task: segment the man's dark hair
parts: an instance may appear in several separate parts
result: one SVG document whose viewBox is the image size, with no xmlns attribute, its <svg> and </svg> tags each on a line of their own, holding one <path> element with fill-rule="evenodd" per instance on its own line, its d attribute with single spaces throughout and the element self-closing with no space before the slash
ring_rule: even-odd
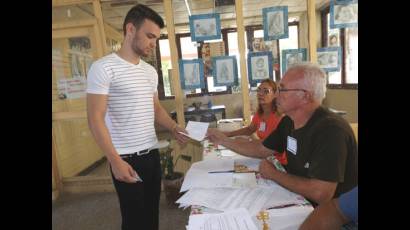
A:
<svg viewBox="0 0 410 230">
<path fill-rule="evenodd" d="M 146 18 L 152 21 L 157 24 L 160 28 L 164 28 L 164 22 L 160 15 L 150 8 L 142 4 L 137 4 L 129 10 L 124 20 L 123 26 L 123 30 L 124 36 L 126 33 L 126 25 L 131 22 L 136 28 L 138 30 Z"/>
</svg>

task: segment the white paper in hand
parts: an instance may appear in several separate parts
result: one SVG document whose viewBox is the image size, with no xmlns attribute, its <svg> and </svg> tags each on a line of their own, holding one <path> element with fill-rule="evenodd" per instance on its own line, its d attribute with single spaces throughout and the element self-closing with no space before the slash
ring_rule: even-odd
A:
<svg viewBox="0 0 410 230">
<path fill-rule="evenodd" d="M 202 141 L 205 137 L 209 124 L 210 123 L 202 122 L 189 121 L 186 127 L 186 129 L 188 133 L 188 135 L 186 135 L 185 133 L 179 132 L 193 139 L 198 141 Z"/>
</svg>

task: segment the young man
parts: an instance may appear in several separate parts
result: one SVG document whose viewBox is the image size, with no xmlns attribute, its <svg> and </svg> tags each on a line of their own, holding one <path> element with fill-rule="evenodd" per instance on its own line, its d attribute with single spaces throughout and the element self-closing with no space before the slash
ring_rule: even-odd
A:
<svg viewBox="0 0 410 230">
<path fill-rule="evenodd" d="M 351 189 L 357 185 L 357 144 L 351 127 L 344 119 L 321 106 L 322 101 L 326 92 L 326 75 L 317 65 L 308 63 L 298 63 L 289 68 L 281 81 L 277 91 L 277 102 L 278 110 L 286 114 L 277 127 L 262 143 L 253 141 L 239 143 L 215 129 L 208 130 L 208 136 L 211 141 L 224 146 L 246 156 L 264 158 L 270 156 L 275 152 L 286 152 L 288 163 L 285 167 L 288 173 L 280 172 L 268 160 L 262 160 L 260 164 L 260 173 L 265 178 L 273 180 L 284 187 L 307 198 L 315 205 L 329 200 Z"/>
<path fill-rule="evenodd" d="M 157 91 L 158 77 L 156 70 L 140 58 L 148 55 L 156 46 L 156 41 L 160 35 L 160 29 L 164 27 L 164 23 L 161 17 L 151 9 L 143 5 L 139 4 L 130 9 L 125 18 L 123 26 L 124 32 L 124 40 L 121 49 L 116 53 L 109 54 L 93 63 L 88 74 L 87 91 L 87 107 L 89 126 L 97 143 L 101 148 L 110 163 L 113 182 L 119 198 L 122 220 L 122 229 L 158 229 L 159 200 L 161 183 L 161 174 L 159 153 L 155 146 L 158 141 L 156 135 L 154 127 L 154 121 L 170 130 L 179 143 L 184 144 L 188 138 L 177 132 L 187 132 L 174 122 L 160 104 Z"/>
</svg>

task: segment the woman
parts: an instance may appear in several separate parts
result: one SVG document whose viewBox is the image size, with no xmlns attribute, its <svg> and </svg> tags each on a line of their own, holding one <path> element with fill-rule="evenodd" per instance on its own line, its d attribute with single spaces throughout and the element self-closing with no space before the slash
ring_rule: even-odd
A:
<svg viewBox="0 0 410 230">
<path fill-rule="evenodd" d="M 276 83 L 270 79 L 264 79 L 261 83 L 257 89 L 257 93 L 258 107 L 257 111 L 253 117 L 250 125 L 246 127 L 234 131 L 228 132 L 223 133 L 229 137 L 243 135 L 247 135 L 249 136 L 256 132 L 257 137 L 263 141 L 271 132 L 275 130 L 280 121 L 283 116 L 277 110 L 276 101 L 276 97 L 275 93 L 277 89 Z M 282 153 L 275 153 L 276 158 L 277 158 L 283 166 L 287 164 L 286 154 Z"/>
</svg>

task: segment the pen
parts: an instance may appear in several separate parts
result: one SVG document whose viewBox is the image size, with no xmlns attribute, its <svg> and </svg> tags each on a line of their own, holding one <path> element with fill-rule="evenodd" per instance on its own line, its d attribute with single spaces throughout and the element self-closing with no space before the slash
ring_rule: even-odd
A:
<svg viewBox="0 0 410 230">
<path fill-rule="evenodd" d="M 225 171 L 212 171 L 207 173 L 258 173 L 258 171 L 250 170 L 237 171 L 233 170 L 229 170 Z"/>
<path fill-rule="evenodd" d="M 302 205 L 300 204 L 284 204 L 286 205 L 281 205 L 269 208 L 267 209 L 277 209 L 284 208 L 288 207 Z"/>
<path fill-rule="evenodd" d="M 212 171 L 207 173 L 231 173 L 236 171 L 232 170 L 228 170 L 226 171 Z"/>
</svg>

